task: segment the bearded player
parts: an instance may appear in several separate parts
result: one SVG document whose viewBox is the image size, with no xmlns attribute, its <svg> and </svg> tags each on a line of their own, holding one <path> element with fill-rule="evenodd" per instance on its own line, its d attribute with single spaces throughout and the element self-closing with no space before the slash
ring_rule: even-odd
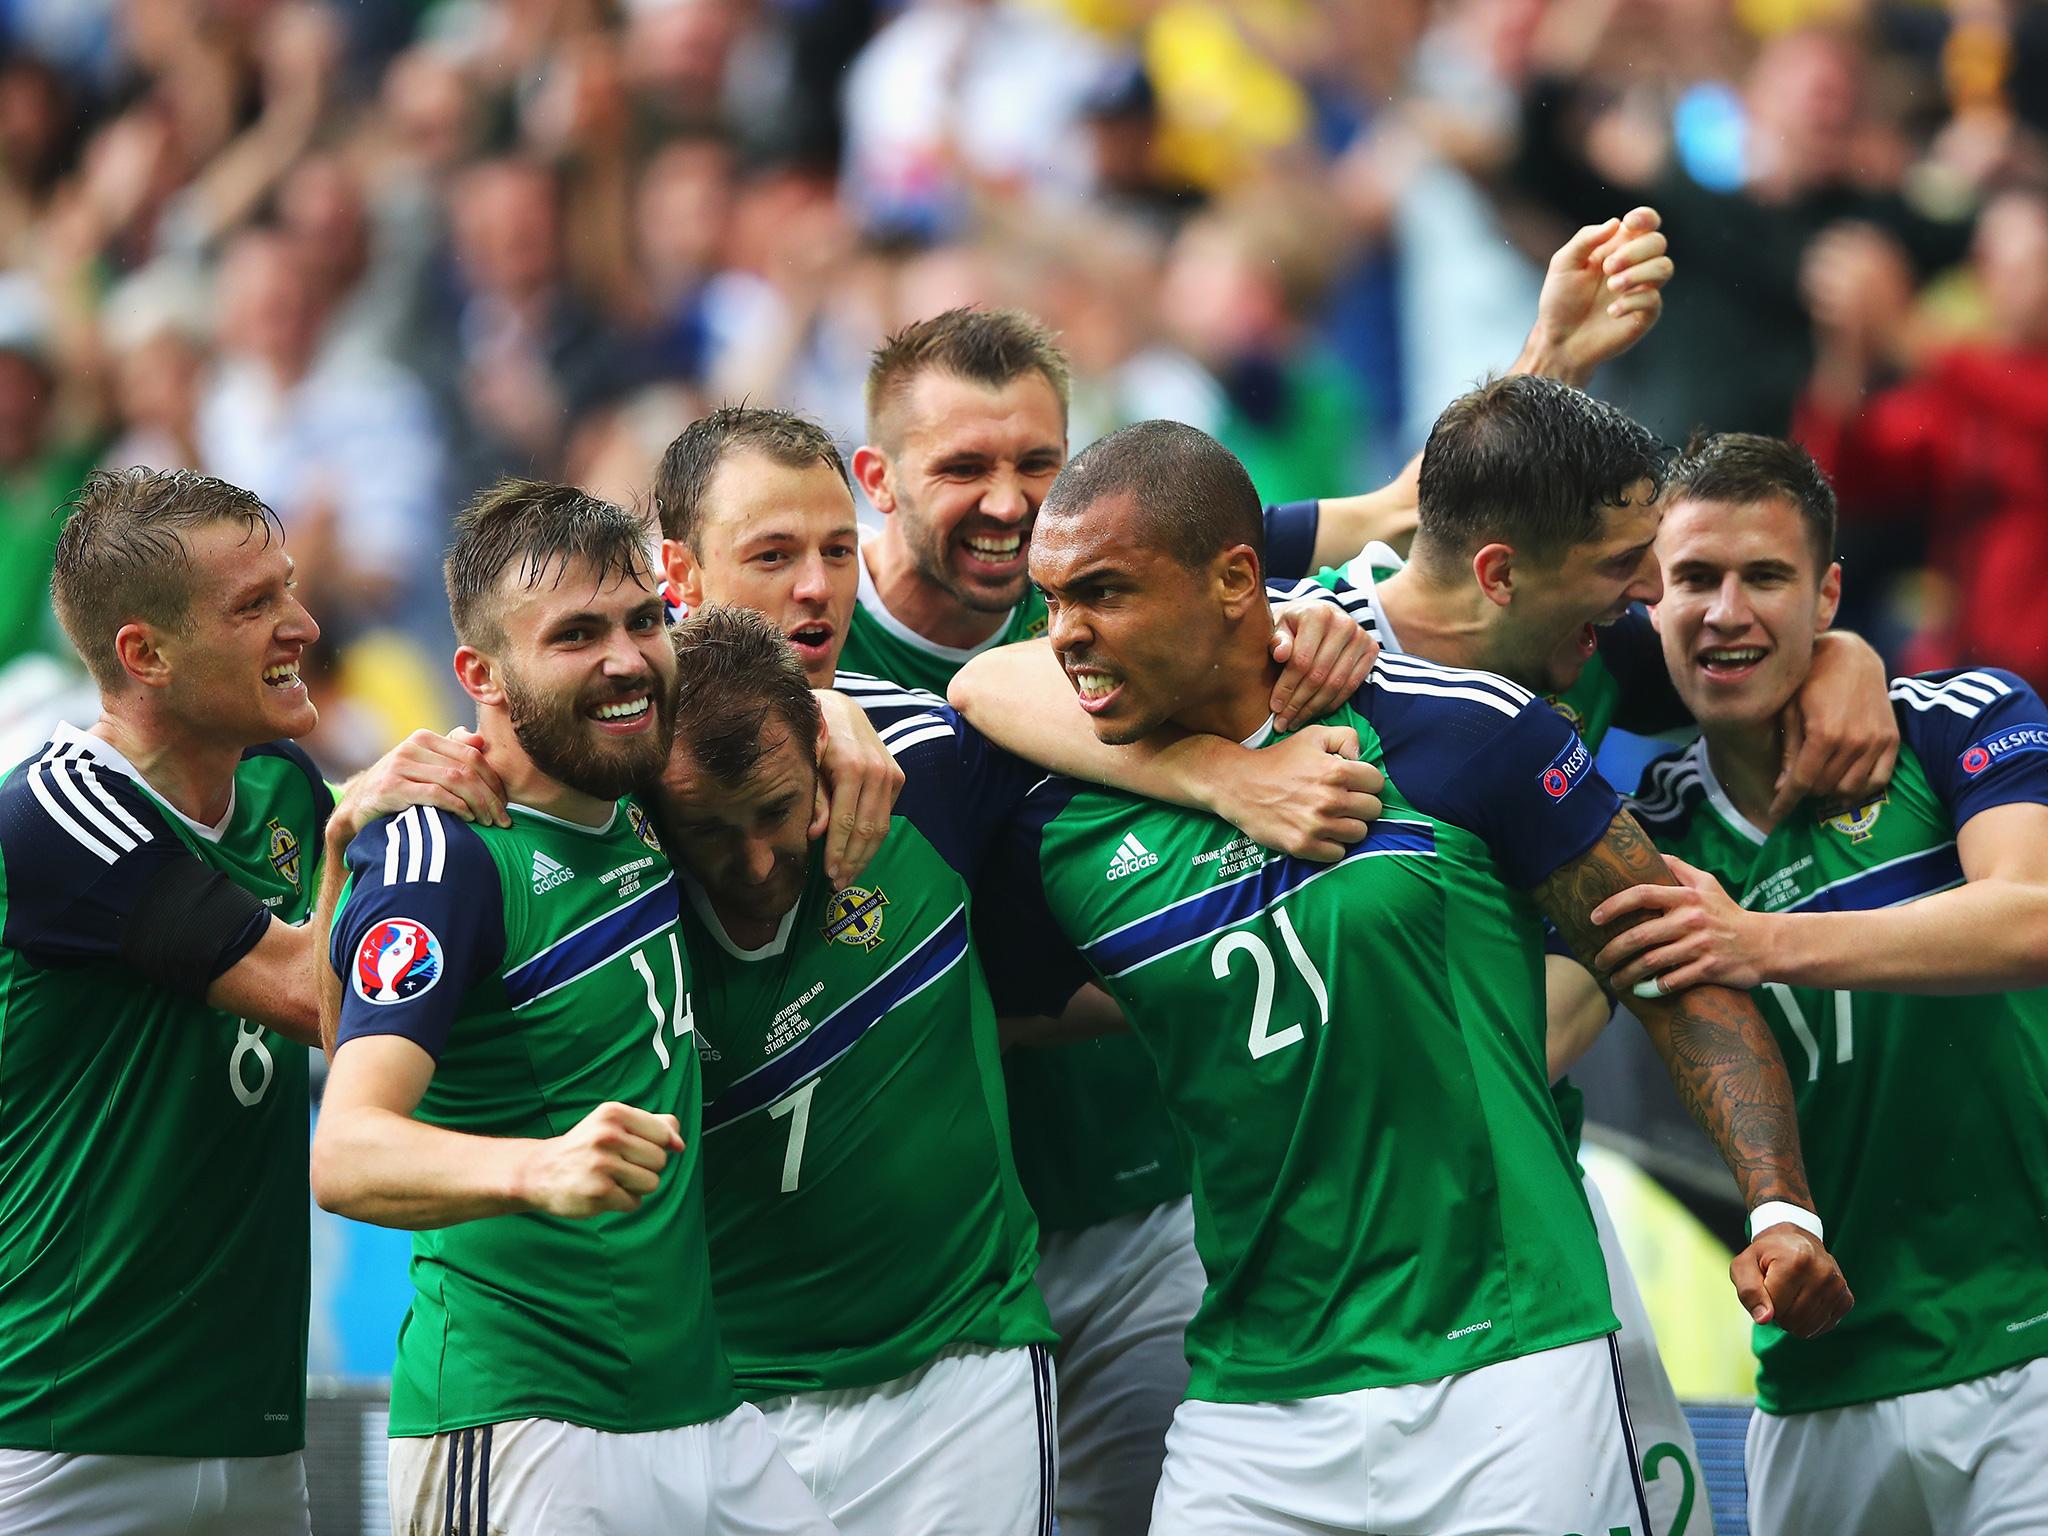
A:
<svg viewBox="0 0 2048 1536">
<path fill-rule="evenodd" d="M 329 1210 L 414 1231 L 414 1299 L 401 1333 L 391 1399 L 391 1493 L 394 1527 L 551 1533 L 603 1520 L 619 1532 L 830 1530 L 753 1408 L 741 1406 L 712 1314 L 697 1135 L 701 1080 L 673 874 L 633 790 L 658 778 L 668 755 L 673 654 L 639 519 L 569 488 L 508 480 L 482 494 L 461 516 L 446 564 L 460 683 L 476 702 L 483 748 L 507 789 L 510 827 L 465 827 L 426 807 L 372 824 L 349 845 L 350 885 L 332 925 L 338 1041 L 313 1155 L 314 1193 Z"/>
</svg>

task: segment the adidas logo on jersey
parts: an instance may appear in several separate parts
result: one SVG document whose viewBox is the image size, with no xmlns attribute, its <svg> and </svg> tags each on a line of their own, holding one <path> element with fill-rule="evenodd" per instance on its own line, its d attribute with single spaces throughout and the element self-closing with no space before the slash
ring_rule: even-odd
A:
<svg viewBox="0 0 2048 1536">
<path fill-rule="evenodd" d="M 1158 864 L 1159 860 L 1157 855 L 1147 850 L 1136 838 L 1134 834 L 1126 833 L 1107 868 L 1107 879 L 1111 881 L 1126 877 Z"/>
<path fill-rule="evenodd" d="M 534 894 L 542 894 L 574 878 L 574 871 L 543 852 L 536 849 L 532 859 L 532 886 Z"/>
</svg>

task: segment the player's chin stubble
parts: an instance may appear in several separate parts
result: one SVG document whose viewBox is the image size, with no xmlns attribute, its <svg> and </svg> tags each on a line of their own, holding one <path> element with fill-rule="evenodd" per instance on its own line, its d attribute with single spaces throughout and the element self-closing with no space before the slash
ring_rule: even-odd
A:
<svg viewBox="0 0 2048 1536">
<path fill-rule="evenodd" d="M 665 691 L 651 675 L 644 685 L 651 693 L 657 719 L 654 729 L 642 735 L 623 737 L 604 736 L 583 711 L 582 699 L 551 697 L 527 689 L 509 674 L 504 680 L 509 719 L 519 743 L 541 772 L 573 789 L 600 799 L 614 799 L 649 787 L 658 781 L 667 763 L 672 731 L 672 717 Z"/>
</svg>

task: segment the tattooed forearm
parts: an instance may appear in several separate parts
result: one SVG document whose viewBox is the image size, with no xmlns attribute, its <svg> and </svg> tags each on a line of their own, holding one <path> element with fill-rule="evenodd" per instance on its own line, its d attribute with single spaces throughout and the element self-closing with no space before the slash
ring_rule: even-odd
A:
<svg viewBox="0 0 2048 1536">
<path fill-rule="evenodd" d="M 1717 1145 L 1749 1205 L 1777 1198 L 1810 1207 L 1791 1086 L 1774 1038 L 1748 996 L 1725 988 L 1702 986 L 1655 1001 L 1628 999 L 1666 1065 L 1682 1103 Z M 1596 928 L 1589 915 L 1606 898 L 1638 884 L 1675 884 L 1662 858 L 1633 819 L 1623 811 L 1599 844 L 1549 877 L 1535 892 L 1540 904 L 1587 969 L 1605 943 L 1648 913 Z"/>
</svg>

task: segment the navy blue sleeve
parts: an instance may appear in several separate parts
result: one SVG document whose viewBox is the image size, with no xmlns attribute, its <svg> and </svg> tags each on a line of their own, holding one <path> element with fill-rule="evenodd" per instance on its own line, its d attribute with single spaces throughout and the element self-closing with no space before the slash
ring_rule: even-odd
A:
<svg viewBox="0 0 2048 1536">
<path fill-rule="evenodd" d="M 351 883 L 330 937 L 330 962 L 343 984 L 337 1045 L 359 1036 L 398 1035 L 411 1040 L 438 1060 L 468 988 L 500 967 L 505 955 L 504 897 L 495 862 L 474 827 L 430 807 L 416 807 L 366 826 L 349 845 L 346 857 Z"/>
<path fill-rule="evenodd" d="M 883 738 L 906 775 L 894 813 L 912 821 L 964 878 L 976 883 L 995 837 L 1017 813 L 1031 788 L 1046 777 L 1045 770 L 999 748 L 947 705 L 910 715 L 883 730 Z"/>
<path fill-rule="evenodd" d="M 1639 735 L 1657 735 L 1680 730 L 1694 723 L 1670 676 L 1661 645 L 1647 610 L 1638 604 L 1627 610 L 1615 623 L 1596 629 L 1600 659 L 1617 684 L 1617 708 L 1613 724 L 1619 728 Z"/>
<path fill-rule="evenodd" d="M 927 691 L 868 675 L 841 671 L 835 677 L 833 689 L 849 698 L 861 708 L 878 733 L 883 733 L 904 718 L 944 707 L 945 699 Z"/>
<path fill-rule="evenodd" d="M 1052 914 L 1044 889 L 1042 845 L 1044 829 L 1082 786 L 1073 780 L 1049 779 L 1036 788 L 996 838 L 976 889 L 974 903 L 974 937 L 998 1016 L 1060 1015 L 1079 988 L 1097 978 Z"/>
<path fill-rule="evenodd" d="M 57 970 L 110 963 L 187 995 L 203 995 L 209 983 L 253 949 L 273 920 L 259 900 L 200 859 L 172 829 L 158 807 L 124 775 L 73 747 L 24 765 L 0 792 L 0 859 L 4 859 L 7 897 L 4 942 L 37 964 Z"/>
<path fill-rule="evenodd" d="M 1414 658 L 1382 655 L 1360 698 L 1386 749 L 1386 773 L 1404 796 L 1430 816 L 1472 832 L 1484 840 L 1511 885 L 1528 890 L 1596 844 L 1620 810 L 1619 797 L 1594 768 L 1591 752 L 1568 722 L 1545 702 L 1493 674 L 1437 666 Z"/>
<path fill-rule="evenodd" d="M 1269 575 L 1300 576 L 1312 573 L 1314 550 L 1319 527 L 1319 501 L 1309 500 L 1267 505 L 1264 509 L 1264 567 Z"/>
<path fill-rule="evenodd" d="M 2048 803 L 2048 709 L 2033 688 L 2015 674 L 1999 669 L 1985 668 L 1934 673 L 1896 679 L 1889 689 L 1904 741 L 1920 760 L 1935 791 L 1948 806 L 1957 830 L 1976 814 L 2006 803 Z"/>
</svg>

